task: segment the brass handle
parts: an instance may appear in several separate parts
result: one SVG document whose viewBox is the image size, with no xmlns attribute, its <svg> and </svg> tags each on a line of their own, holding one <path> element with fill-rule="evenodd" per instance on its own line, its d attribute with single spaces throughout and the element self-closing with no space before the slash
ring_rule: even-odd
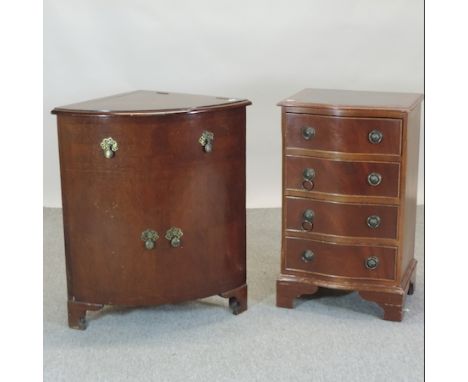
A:
<svg viewBox="0 0 468 382">
<path fill-rule="evenodd" d="M 305 140 L 309 140 L 315 136 L 316 132 L 315 128 L 307 126 L 306 126 L 302 128 L 302 135 Z"/>
<path fill-rule="evenodd" d="M 154 248 L 156 240 L 159 238 L 159 234 L 155 231 L 150 229 L 146 229 L 148 230 L 143 231 L 141 235 L 141 240 L 144 242 L 146 249 L 150 250 Z"/>
<path fill-rule="evenodd" d="M 303 180 L 302 184 L 303 188 L 309 191 L 313 189 L 314 187 L 314 182 L 312 181 L 315 177 L 316 174 L 314 169 L 312 168 L 305 168 L 303 172 Z"/>
<path fill-rule="evenodd" d="M 204 131 L 200 137 L 199 140 L 199 142 L 202 146 L 205 152 L 208 153 L 212 151 L 213 149 L 214 133 L 208 131 Z"/>
<path fill-rule="evenodd" d="M 183 233 L 181 229 L 176 227 L 171 227 L 166 233 L 165 238 L 170 241 L 171 246 L 175 248 L 180 246 L 181 242 L 181 238 L 183 235 Z"/>
<path fill-rule="evenodd" d="M 369 227 L 374 229 L 379 227 L 381 222 L 381 218 L 378 216 L 376 215 L 372 215 L 367 218 L 367 224 Z"/>
<path fill-rule="evenodd" d="M 314 210 L 308 209 L 304 211 L 303 216 L 302 228 L 307 231 L 311 231 L 313 228 L 313 223 L 315 216 Z"/>
<path fill-rule="evenodd" d="M 306 250 L 302 255 L 302 257 L 301 257 L 304 262 L 311 262 L 314 258 L 315 257 L 314 252 L 310 250 Z"/>
<path fill-rule="evenodd" d="M 379 173 L 373 172 L 368 175 L 368 184 L 372 186 L 376 186 L 380 184 L 382 180 L 382 176 Z"/>
<path fill-rule="evenodd" d="M 365 267 L 370 270 L 376 269 L 378 267 L 379 263 L 379 259 L 375 256 L 369 256 L 365 261 Z"/>
<path fill-rule="evenodd" d="M 105 158 L 109 159 L 113 157 L 115 152 L 118 150 L 118 143 L 111 137 L 106 137 L 108 138 L 104 138 L 100 144 L 101 147 L 104 153 Z"/>
<path fill-rule="evenodd" d="M 383 134 L 381 131 L 377 130 L 372 130 L 369 134 L 368 136 L 369 142 L 373 144 L 377 144 L 381 142 L 383 138 Z"/>
</svg>

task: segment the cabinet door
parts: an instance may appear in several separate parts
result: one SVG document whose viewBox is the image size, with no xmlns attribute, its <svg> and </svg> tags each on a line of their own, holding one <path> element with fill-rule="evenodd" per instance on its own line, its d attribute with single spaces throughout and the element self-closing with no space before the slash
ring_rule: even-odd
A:
<svg viewBox="0 0 468 382">
<path fill-rule="evenodd" d="M 204 113 L 149 116 L 115 116 L 109 117 L 59 116 L 62 187 L 69 288 L 70 297 L 80 301 L 115 304 L 154 304 L 180 301 L 217 294 L 245 283 L 245 107 Z M 100 146 L 101 140 L 111 137 L 117 144 L 117 150 L 106 158 Z M 205 131 L 213 134 L 212 149 L 207 153 L 199 140 Z M 184 235 L 173 243 L 164 236 L 171 227 L 179 228 Z M 146 230 L 156 231 L 159 236 L 151 249 L 142 234 Z"/>
</svg>

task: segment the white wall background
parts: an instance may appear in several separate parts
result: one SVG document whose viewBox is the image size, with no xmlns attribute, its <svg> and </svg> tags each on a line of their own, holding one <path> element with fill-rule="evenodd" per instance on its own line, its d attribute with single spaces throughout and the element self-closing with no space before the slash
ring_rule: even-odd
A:
<svg viewBox="0 0 468 382">
<path fill-rule="evenodd" d="M 44 206 L 56 207 L 61 206 L 57 138 L 54 118 L 49 111 L 56 106 L 138 89 L 145 89 L 248 98 L 254 103 L 248 108 L 247 131 L 247 207 L 277 207 L 281 205 L 281 153 L 280 108 L 275 106 L 278 101 L 306 87 L 384 91 L 423 92 L 423 0 L 291 0 L 287 1 L 245 0 L 228 1 L 214 0 L 182 1 L 124 0 L 44 0 Z M 423 154 L 421 149 L 420 172 L 419 203 L 423 203 Z"/>
</svg>

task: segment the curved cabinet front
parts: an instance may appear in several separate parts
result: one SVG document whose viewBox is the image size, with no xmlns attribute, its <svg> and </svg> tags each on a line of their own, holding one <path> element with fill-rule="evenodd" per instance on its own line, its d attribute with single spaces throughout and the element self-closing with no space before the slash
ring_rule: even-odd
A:
<svg viewBox="0 0 468 382">
<path fill-rule="evenodd" d="M 171 303 L 222 293 L 246 284 L 245 243 L 245 107 L 197 113 L 188 113 L 139 116 L 100 116 L 63 114 L 58 116 L 62 183 L 69 292 L 69 299 L 90 303 L 136 305 Z M 105 138 L 112 138 L 117 144 L 117 150 L 110 152 L 106 145 Z M 202 137 L 205 132 L 211 133 L 212 140 Z"/>
</svg>

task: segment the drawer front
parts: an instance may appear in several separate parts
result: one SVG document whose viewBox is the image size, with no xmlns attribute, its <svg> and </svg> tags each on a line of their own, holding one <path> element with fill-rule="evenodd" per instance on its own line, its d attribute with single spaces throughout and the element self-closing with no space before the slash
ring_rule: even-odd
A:
<svg viewBox="0 0 468 382">
<path fill-rule="evenodd" d="M 291 197 L 286 197 L 286 229 L 289 230 L 325 234 L 343 236 L 397 239 L 397 230 L 398 208 L 393 206 L 350 204 L 319 201 L 310 199 Z"/>
<path fill-rule="evenodd" d="M 386 154 L 401 155 L 401 144 L 402 124 L 400 119 L 372 118 L 359 118 L 337 117 L 303 114 L 286 113 L 285 140 L 286 147 L 338 152 L 357 153 Z M 307 135 L 306 128 L 312 128 Z"/>
<path fill-rule="evenodd" d="M 300 271 L 331 276 L 372 279 L 381 279 L 394 280 L 396 274 L 395 265 L 397 249 L 393 247 L 383 247 L 352 245 L 343 245 L 288 237 L 285 241 L 285 249 L 284 266 L 286 270 Z"/>
<path fill-rule="evenodd" d="M 355 195 L 378 196 L 398 197 L 399 193 L 399 177 L 400 167 L 399 163 L 365 162 L 355 162 L 321 159 L 305 157 L 299 157 L 287 156 L 285 160 L 285 180 L 287 189 L 298 190 L 312 191 L 336 194 Z M 373 173 L 380 180 L 378 184 L 374 185 L 370 182 L 369 178 Z"/>
<path fill-rule="evenodd" d="M 164 116 L 115 116 L 109 117 L 62 115 L 58 116 L 62 168 L 83 171 L 107 172 L 112 171 L 130 173 L 139 172 L 148 173 L 161 166 L 173 168 L 197 162 L 201 166 L 222 161 L 236 160 L 239 154 L 239 140 L 243 138 L 245 122 L 245 108 L 194 114 L 175 114 Z M 207 152 L 200 142 L 205 131 L 212 134 L 211 152 Z M 111 138 L 117 146 L 108 145 L 104 148 L 106 138 Z M 111 152 L 108 158 L 106 152 Z"/>
</svg>

